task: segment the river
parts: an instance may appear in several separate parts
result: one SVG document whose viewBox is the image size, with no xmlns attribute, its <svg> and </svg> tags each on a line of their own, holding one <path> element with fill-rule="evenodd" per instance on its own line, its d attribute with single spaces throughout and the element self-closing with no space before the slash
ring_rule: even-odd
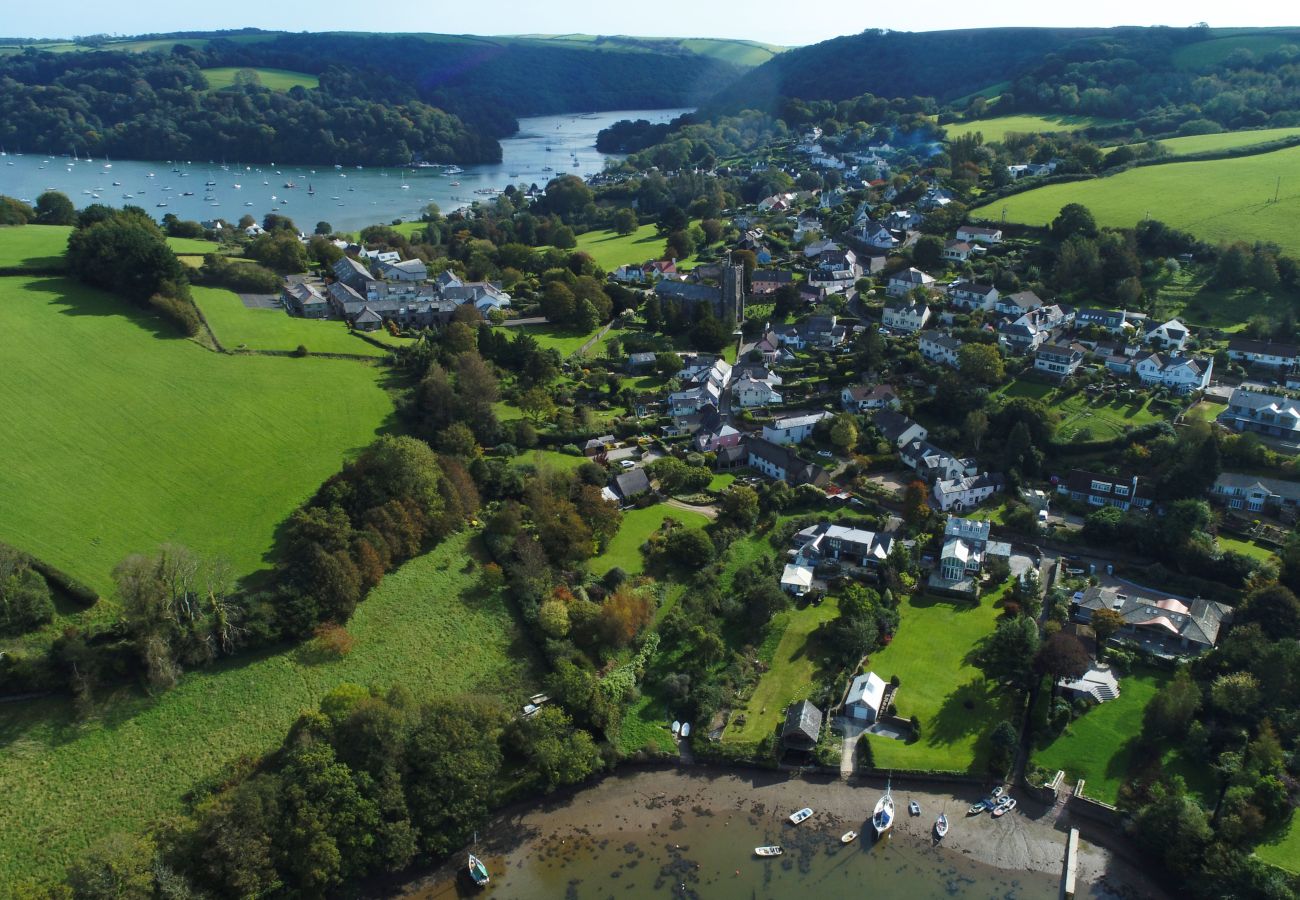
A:
<svg viewBox="0 0 1300 900">
<path fill-rule="evenodd" d="M 221 217 L 233 222 L 247 213 L 258 219 L 273 211 L 289 216 L 304 230 L 311 231 L 318 221 L 327 221 L 337 230 L 347 231 L 378 223 L 417 219 L 430 201 L 447 211 L 490 196 L 475 191 L 501 190 L 510 184 L 543 185 L 559 172 L 587 176 L 602 171 L 606 159 L 620 157 L 595 150 L 596 133 L 621 119 L 640 119 L 666 123 L 689 109 L 607 111 L 598 114 L 545 116 L 520 119 L 518 133 L 501 141 L 503 162 L 470 166 L 449 175 L 443 168 L 369 169 L 266 164 L 113 160 L 83 160 L 8 152 L 0 166 L 0 194 L 32 202 L 43 190 L 61 190 L 79 207 L 95 203 L 142 206 L 159 219 L 167 213 L 198 221 Z"/>
<path fill-rule="evenodd" d="M 704 898 L 720 900 L 870 898 L 874 900 L 936 900 L 955 896 L 1011 900 L 1058 897 L 1066 829 L 1036 806 L 1000 820 L 964 815 L 970 801 L 948 793 L 922 793 L 895 787 L 900 816 L 892 834 L 879 841 L 861 837 L 846 845 L 839 838 L 850 829 L 869 832 L 868 815 L 883 785 L 850 786 L 835 779 L 800 779 L 769 772 L 668 771 L 629 772 L 539 804 L 506 810 L 484 829 L 474 850 L 485 862 L 493 879 L 484 891 L 475 891 L 462 874 L 464 855 L 415 881 L 368 894 L 410 900 L 444 900 L 471 896 L 581 900 L 613 898 Z M 1159 897 L 1143 877 L 1099 847 L 1086 844 L 1081 859 L 1078 897 L 1115 898 L 1116 888 Z M 939 809 L 947 810 L 953 827 L 940 847 L 930 831 Z M 809 821 L 794 827 L 785 817 L 804 803 L 817 810 Z M 782 857 L 757 859 L 754 847 L 781 844 Z M 922 816 L 909 817 L 904 809 L 909 798 L 922 803 Z"/>
</svg>

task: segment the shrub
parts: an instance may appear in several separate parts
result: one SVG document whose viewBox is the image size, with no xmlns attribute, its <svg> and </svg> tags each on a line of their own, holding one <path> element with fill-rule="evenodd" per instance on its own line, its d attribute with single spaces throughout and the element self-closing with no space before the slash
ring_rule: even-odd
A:
<svg viewBox="0 0 1300 900">
<path fill-rule="evenodd" d="M 310 354 L 308 349 L 304 344 L 299 344 L 296 348 L 293 353 L 294 356 L 300 358 L 306 357 Z"/>
<path fill-rule="evenodd" d="M 333 658 L 342 658 L 348 655 L 354 647 L 355 640 L 343 626 L 330 622 L 318 624 L 314 631 L 314 645 L 317 652 L 326 657 Z"/>
</svg>

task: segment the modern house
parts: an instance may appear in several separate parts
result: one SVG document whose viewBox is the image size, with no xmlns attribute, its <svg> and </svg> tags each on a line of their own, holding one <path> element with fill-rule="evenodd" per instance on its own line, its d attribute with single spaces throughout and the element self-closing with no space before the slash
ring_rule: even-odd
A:
<svg viewBox="0 0 1300 900">
<path fill-rule="evenodd" d="M 831 412 L 820 412 L 777 418 L 772 424 L 763 426 L 762 437 L 778 445 L 791 445 L 801 443 L 811 436 L 818 423 L 831 417 Z"/>
<path fill-rule="evenodd" d="M 1144 384 L 1168 387 L 1179 393 L 1187 393 L 1205 389 L 1209 383 L 1213 368 L 1213 358 L 1208 356 L 1197 356 L 1159 352 L 1150 354 L 1136 363 L 1135 370 L 1138 377 Z"/>
<path fill-rule="evenodd" d="M 1135 506 L 1142 508 L 1150 506 L 1151 500 L 1142 490 L 1139 478 L 1135 475 L 1104 475 L 1076 469 L 1070 472 L 1066 479 L 1057 484 L 1057 493 L 1092 506 L 1112 506 L 1126 511 Z"/>
<path fill-rule="evenodd" d="M 1287 397 L 1237 388 L 1232 392 L 1227 408 L 1215 419 L 1219 424 L 1238 432 L 1251 432 L 1282 439 L 1290 443 L 1300 442 L 1300 402 Z"/>
<path fill-rule="evenodd" d="M 943 259 L 955 262 L 966 262 L 977 249 L 970 243 L 960 240 L 950 240 L 945 243 L 942 252 Z"/>
<path fill-rule="evenodd" d="M 819 740 L 823 723 L 823 716 L 820 710 L 807 699 L 792 704 L 789 708 L 781 732 L 782 745 L 787 749 L 805 751 L 810 751 L 815 748 Z"/>
<path fill-rule="evenodd" d="M 1072 617 L 1081 622 L 1090 623 L 1095 612 L 1102 609 L 1111 609 L 1120 614 L 1125 623 L 1112 641 L 1133 641 L 1150 651 L 1165 657 L 1180 657 L 1198 654 L 1214 647 L 1223 624 L 1231 620 L 1232 608 L 1225 604 L 1200 598 L 1189 600 L 1166 598 L 1157 600 L 1130 594 L 1116 587 L 1093 586 L 1075 596 L 1071 604 Z"/>
<path fill-rule="evenodd" d="M 893 538 L 888 535 L 862 529 L 838 525 L 830 522 L 822 522 L 799 531 L 794 537 L 796 564 L 815 568 L 820 561 L 836 561 L 858 568 L 876 568 L 886 560 L 893 546 Z"/>
<path fill-rule="evenodd" d="M 996 304 L 996 310 L 1005 315 L 1018 317 L 1030 311 L 1044 307 L 1044 302 L 1033 291 L 1022 291 L 999 297 Z"/>
<path fill-rule="evenodd" d="M 960 340 L 947 333 L 930 332 L 923 335 L 919 342 L 919 349 L 922 356 L 932 362 L 958 369 L 959 363 L 958 351 L 963 344 Z"/>
<path fill-rule="evenodd" d="M 750 438 L 744 443 L 748 453 L 749 466 L 767 477 L 777 480 L 782 480 L 793 486 L 808 484 L 820 487 L 830 483 L 830 477 L 826 470 L 801 458 L 789 448 L 775 444 L 761 438 Z"/>
<path fill-rule="evenodd" d="M 798 564 L 786 564 L 783 571 L 780 584 L 782 591 L 797 596 L 803 596 L 810 592 L 812 588 L 814 577 L 813 569 Z"/>
<path fill-rule="evenodd" d="M 947 289 L 948 297 L 955 307 L 966 310 L 990 310 L 996 307 L 999 297 L 999 293 L 995 286 L 979 284 L 971 281 L 960 280 L 951 283 Z"/>
<path fill-rule="evenodd" d="M 987 521 L 950 517 L 945 526 L 944 538 L 938 568 L 928 581 L 932 588 L 950 593 L 972 596 L 976 593 L 978 577 L 986 558 L 993 556 L 1009 557 L 1011 552 L 1008 544 L 991 540 L 991 523 Z"/>
<path fill-rule="evenodd" d="M 909 334 L 919 332 L 930 318 L 930 309 L 926 303 L 912 300 L 904 297 L 898 297 L 887 302 L 883 308 L 882 322 L 885 327 L 893 331 Z"/>
<path fill-rule="evenodd" d="M 957 228 L 956 235 L 957 240 L 973 243 L 990 244 L 997 244 L 1003 241 L 1003 231 L 997 228 L 967 225 Z"/>
<path fill-rule="evenodd" d="M 1211 490 L 1211 497 L 1232 509 L 1243 510 L 1256 513 L 1267 513 L 1293 520 L 1300 509 L 1300 483 L 1238 473 L 1224 472 L 1219 475 Z"/>
<path fill-rule="evenodd" d="M 1095 308 L 1081 308 L 1076 310 L 1075 323 L 1077 328 L 1095 327 L 1117 335 L 1125 335 L 1134 329 L 1134 315 L 1122 310 L 1110 310 Z"/>
<path fill-rule="evenodd" d="M 1186 325 L 1177 319 L 1172 319 L 1166 322 L 1152 326 L 1145 332 L 1145 340 L 1160 348 L 1167 350 L 1182 351 L 1186 345 L 1190 332 Z"/>
<path fill-rule="evenodd" d="M 872 423 L 887 441 L 896 448 L 900 448 L 914 441 L 925 440 L 929 432 L 922 426 L 901 413 L 891 410 L 881 410 L 872 417 Z"/>
<path fill-rule="evenodd" d="M 1045 344 L 1036 351 L 1034 362 L 1034 369 L 1064 379 L 1075 374 L 1082 362 L 1083 356 L 1082 351 L 1072 347 L 1050 344 Z"/>
<path fill-rule="evenodd" d="M 886 691 L 886 682 L 872 671 L 857 676 L 852 683 L 843 709 L 846 716 L 865 724 L 873 724 L 884 711 L 882 707 Z"/>
<path fill-rule="evenodd" d="M 933 277 L 913 267 L 897 272 L 889 278 L 885 292 L 892 297 L 902 297 L 917 288 L 930 288 L 934 283 Z"/>
<path fill-rule="evenodd" d="M 1248 364 L 1279 370 L 1292 370 L 1300 363 L 1300 346 L 1292 344 L 1262 341 L 1239 337 L 1232 337 L 1228 345 L 1228 355 L 1230 359 Z"/>
<path fill-rule="evenodd" d="M 846 387 L 841 390 L 841 406 L 848 411 L 862 413 L 884 409 L 896 410 L 901 404 L 900 398 L 891 386 L 886 384 L 880 384 L 875 386 L 855 385 Z"/>
<path fill-rule="evenodd" d="M 425 263 L 417 258 L 411 260 L 392 262 L 380 262 L 377 267 L 382 277 L 388 280 L 399 281 L 422 282 L 428 280 L 428 272 Z"/>
<path fill-rule="evenodd" d="M 975 507 L 1003 489 L 1005 485 L 1005 479 L 1001 474 L 984 472 L 978 475 L 968 476 L 957 479 L 940 479 L 935 481 L 933 488 L 933 497 L 938 508 L 946 512 L 950 511 L 961 512 Z"/>
</svg>

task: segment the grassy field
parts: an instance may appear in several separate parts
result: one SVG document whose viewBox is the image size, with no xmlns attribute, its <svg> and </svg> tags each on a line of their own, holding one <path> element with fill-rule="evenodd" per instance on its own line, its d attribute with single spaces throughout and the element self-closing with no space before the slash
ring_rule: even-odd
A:
<svg viewBox="0 0 1300 900">
<path fill-rule="evenodd" d="M 277 68 L 251 68 L 257 73 L 261 86 L 277 91 L 287 91 L 291 88 L 298 86 L 310 89 L 319 87 L 319 77 L 310 74 Z M 240 67 L 221 67 L 201 70 L 208 82 L 210 90 L 219 90 L 234 85 L 237 72 L 244 70 Z"/>
<path fill-rule="evenodd" d="M 901 624 L 891 644 L 871 657 L 866 668 L 888 681 L 895 675 L 901 680 L 895 707 L 902 717 L 918 716 L 921 724 L 921 739 L 910 743 L 868 735 L 875 767 L 984 773 L 987 750 L 985 738 L 995 724 L 1015 714 L 1005 690 L 988 682 L 967 659 L 979 641 L 994 630 L 998 613 L 995 595 L 982 598 L 979 605 L 922 595 L 908 598 L 900 604 Z"/>
<path fill-rule="evenodd" d="M 589 340 L 600 332 L 603 326 L 598 326 L 590 332 L 580 331 L 564 326 L 545 324 L 543 325 L 532 325 L 512 326 L 508 331 L 512 336 L 517 333 L 526 333 L 535 338 L 542 349 L 555 349 L 563 359 L 573 355 Z M 602 349 L 599 340 L 592 348 L 593 353 Z"/>
<path fill-rule="evenodd" d="M 980 131 L 986 143 L 1002 142 L 1009 133 L 1041 133 L 1078 131 L 1103 121 L 1089 116 L 1023 114 L 998 117 L 987 119 L 952 123 L 944 126 L 949 140 L 972 133 Z"/>
<path fill-rule="evenodd" d="M 1212 134 L 1187 136 L 1162 140 L 1157 143 L 1173 156 L 1179 156 L 1250 147 L 1294 137 L 1300 136 L 1300 128 L 1280 128 L 1237 131 Z M 1117 148 L 1109 147 L 1102 150 L 1107 154 Z"/>
<path fill-rule="evenodd" d="M 1110 177 L 1072 183 L 1051 185 L 1007 197 L 973 211 L 973 216 L 1000 217 L 1004 208 L 1009 221 L 1034 225 L 1048 224 L 1065 204 L 1078 202 L 1088 207 L 1102 226 L 1132 227 L 1149 215 L 1208 241 L 1271 241 L 1290 254 L 1300 253 L 1300 234 L 1294 227 L 1300 208 L 1300 146 L 1273 152 L 1222 160 L 1170 163 L 1132 169 Z M 1277 203 L 1272 202 L 1279 177 L 1283 185 Z"/>
<path fill-rule="evenodd" d="M 654 224 L 645 224 L 629 235 L 619 235 L 613 231 L 603 230 L 591 231 L 578 235 L 576 249 L 590 254 L 598 265 L 607 271 L 611 271 L 624 264 L 641 263 L 647 260 L 660 258 L 665 250 L 666 238 L 660 235 Z"/>
<path fill-rule="evenodd" d="M 1175 274 L 1163 273 L 1147 280 L 1148 289 L 1158 298 L 1157 316 L 1165 319 L 1176 316 L 1189 325 L 1216 328 L 1228 332 L 1236 332 L 1245 328 L 1252 316 L 1263 315 L 1276 318 L 1296 309 L 1296 298 L 1284 290 L 1265 293 L 1252 288 L 1226 289 L 1209 284 L 1207 274 L 1189 267 Z"/>
<path fill-rule="evenodd" d="M 127 691 L 107 702 L 89 722 L 77 722 L 65 700 L 45 700 L 7 706 L 0 732 L 0 785 L 8 806 L 5 829 L 0 830 L 0 883 L 10 883 L 19 876 L 54 875 L 91 842 L 114 831 L 139 831 L 155 819 L 180 811 L 184 793 L 242 754 L 258 755 L 276 746 L 299 714 L 314 709 L 325 692 L 344 682 L 384 687 L 401 682 L 420 700 L 477 690 L 513 703 L 533 688 L 533 655 L 500 592 L 483 590 L 471 557 L 469 536 L 461 533 L 387 577 L 358 610 L 348 627 L 357 642 L 350 656 L 322 662 L 306 647 L 245 658 L 186 676 L 176 688 L 154 699 Z"/>
<path fill-rule="evenodd" d="M 661 527 L 666 519 L 673 518 L 687 528 L 703 527 L 708 521 L 703 515 L 689 511 L 660 504 L 644 508 L 626 511 L 618 534 L 611 540 L 604 553 L 592 560 L 590 567 L 592 572 L 602 575 L 615 567 L 621 568 L 630 575 L 640 574 L 645 569 L 645 560 L 641 548 L 651 535 Z"/>
<path fill-rule="evenodd" d="M 1277 561 L 1274 551 L 1270 548 L 1252 541 L 1220 534 L 1216 538 L 1221 549 L 1225 551 L 1233 551 L 1266 563 L 1276 563 Z"/>
<path fill-rule="evenodd" d="M 1295 32 L 1284 32 L 1262 31 L 1215 38 L 1180 47 L 1172 53 L 1171 58 L 1176 68 L 1195 69 L 1220 64 L 1237 49 L 1245 49 L 1258 57 L 1277 49 L 1286 44 L 1300 43 L 1300 36 Z"/>
<path fill-rule="evenodd" d="M 1102 440 L 1120 436 L 1128 429 L 1158 421 L 1164 418 L 1149 409 L 1149 398 L 1141 396 L 1132 401 L 1121 399 L 1114 400 L 1109 403 L 1092 403 L 1084 393 L 1076 393 L 1062 402 L 1053 404 L 1054 408 L 1062 417 L 1057 429 L 1057 439 L 1062 441 L 1081 440 Z"/>
<path fill-rule="evenodd" d="M 545 467 L 565 471 L 576 469 L 588 460 L 586 456 L 568 454 L 553 450 L 537 449 L 526 451 L 516 458 L 517 463 L 530 465 L 540 468 Z M 509 407 L 516 410 L 516 419 L 521 417 L 515 407 Z"/>
<path fill-rule="evenodd" d="M 784 48 L 775 45 L 745 40 L 698 38 L 680 39 L 680 46 L 700 55 L 716 58 L 742 66 L 758 66 L 782 52 Z"/>
<path fill-rule="evenodd" d="M 6 268 L 19 267 L 32 267 L 46 269 L 63 267 L 68 238 L 72 229 L 68 226 L 25 225 L 21 226 L 0 226 L 0 267 Z"/>
<path fill-rule="evenodd" d="M 392 402 L 381 386 L 382 369 L 328 360 L 222 356 L 164 331 L 156 319 L 139 314 L 123 302 L 65 279 L 0 278 L 0 482 L 5 510 L 0 519 L 0 538 L 45 558 L 104 592 L 112 568 L 125 556 L 172 540 L 227 559 L 239 576 L 262 568 L 277 525 L 352 453 L 368 444 L 392 414 Z"/>
<path fill-rule="evenodd" d="M 217 337 L 227 349 L 274 350 L 292 351 L 302 344 L 315 353 L 339 353 L 383 357 L 388 352 L 351 333 L 343 322 L 305 319 L 291 316 L 283 309 L 250 309 L 231 291 L 215 288 L 193 287 L 193 296 Z M 401 341 L 381 333 L 377 339 L 395 344 Z"/>
<path fill-rule="evenodd" d="M 807 698 L 816 684 L 817 658 L 814 633 L 822 624 L 838 616 L 838 598 L 828 595 L 820 605 L 780 612 L 770 626 L 772 636 L 780 635 L 766 671 L 745 707 L 732 716 L 733 724 L 741 712 L 746 717 L 743 726 L 729 725 L 722 739 L 728 741 L 754 741 L 764 738 L 773 731 L 791 703 Z"/>
<path fill-rule="evenodd" d="M 1300 874 L 1300 814 L 1293 811 L 1290 821 L 1274 839 L 1257 847 L 1255 853 L 1262 860 L 1292 873 Z"/>
</svg>

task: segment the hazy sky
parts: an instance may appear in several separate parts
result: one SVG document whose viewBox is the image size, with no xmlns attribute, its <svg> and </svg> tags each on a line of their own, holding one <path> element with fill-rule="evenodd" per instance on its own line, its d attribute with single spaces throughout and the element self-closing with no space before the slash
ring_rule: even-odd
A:
<svg viewBox="0 0 1300 900">
<path fill-rule="evenodd" d="M 27 2 L 9 2 L 0 31 L 4 36 L 63 37 L 98 33 L 125 34 L 248 27 L 302 31 L 353 30 L 489 34 L 581 32 L 603 34 L 737 37 L 788 45 L 803 44 L 877 27 L 899 30 L 923 30 L 1014 25 L 1099 26 L 1160 24 L 1184 27 L 1203 20 L 1214 26 L 1286 25 L 1300 16 L 1286 12 L 1290 5 L 1271 0 L 1242 0 L 1228 5 L 1208 0 L 1093 0 L 1089 4 L 1014 0 L 982 4 L 963 0 L 869 3 L 862 0 L 826 0 L 805 4 L 784 0 L 661 0 L 649 3 L 609 0 L 399 0 L 377 5 L 338 0 L 222 0 L 212 3 L 185 3 L 174 0 L 141 0 L 129 3 L 59 0 Z"/>
</svg>

